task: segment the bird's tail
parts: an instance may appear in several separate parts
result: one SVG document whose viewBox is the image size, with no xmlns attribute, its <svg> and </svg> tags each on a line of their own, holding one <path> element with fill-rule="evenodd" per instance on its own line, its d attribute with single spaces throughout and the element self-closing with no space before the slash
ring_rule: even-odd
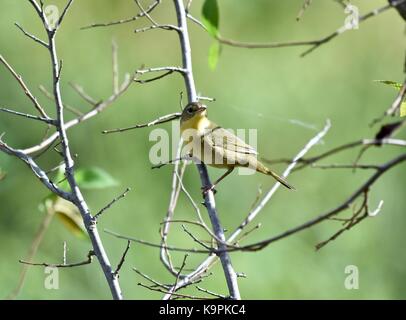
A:
<svg viewBox="0 0 406 320">
<path fill-rule="evenodd" d="M 287 188 L 293 190 L 295 190 L 295 188 L 284 180 L 284 179 L 274 172 L 266 167 L 267 166 L 262 165 L 262 163 L 258 163 L 257 170 L 258 171 L 265 174 L 270 175 Z"/>
</svg>

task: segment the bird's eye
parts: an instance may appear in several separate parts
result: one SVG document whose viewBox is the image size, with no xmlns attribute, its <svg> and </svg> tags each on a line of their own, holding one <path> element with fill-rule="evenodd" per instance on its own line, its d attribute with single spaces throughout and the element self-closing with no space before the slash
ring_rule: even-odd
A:
<svg viewBox="0 0 406 320">
<path fill-rule="evenodd" d="M 191 107 L 190 106 L 187 110 L 188 113 L 191 114 L 193 113 L 193 108 Z"/>
</svg>

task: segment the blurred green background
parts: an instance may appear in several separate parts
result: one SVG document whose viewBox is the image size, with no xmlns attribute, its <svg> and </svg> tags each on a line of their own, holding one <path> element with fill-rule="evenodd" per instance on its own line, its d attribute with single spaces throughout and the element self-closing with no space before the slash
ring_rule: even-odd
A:
<svg viewBox="0 0 406 320">
<path fill-rule="evenodd" d="M 377 79 L 401 81 L 405 49 L 404 22 L 393 9 L 362 24 L 359 29 L 346 33 L 304 58 L 298 57 L 305 47 L 253 50 L 224 47 L 216 71 L 208 69 L 207 54 L 212 39 L 194 24 L 190 24 L 195 79 L 199 93 L 218 99 L 209 105 L 210 118 L 228 128 L 258 128 L 258 151 L 266 158 L 292 157 L 330 118 L 332 128 L 322 143 L 314 148 L 310 155 L 315 155 L 343 143 L 373 137 L 378 127 L 371 128 L 367 125 L 388 107 L 397 94 L 392 88 L 372 82 Z M 329 221 L 276 243 L 257 253 L 232 253 L 233 264 L 237 272 L 244 272 L 248 277 L 239 281 L 243 299 L 406 299 L 406 256 L 403 251 L 406 200 L 404 196 L 406 173 L 404 164 L 388 172 L 374 185 L 370 193 L 370 205 L 372 209 L 383 199 L 383 209 L 377 217 L 366 220 L 318 252 L 313 247 L 342 227 L 337 222 Z M 113 264 L 118 262 L 126 243 L 103 232 L 104 228 L 158 243 L 160 223 L 165 215 L 170 197 L 171 167 L 152 171 L 148 156 L 152 143 L 148 138 L 151 128 L 105 136 L 101 130 L 141 123 L 179 109 L 179 92 L 184 91 L 182 79 L 175 74 L 156 82 L 141 85 L 135 84 L 113 105 L 96 117 L 69 131 L 72 150 L 77 154 L 76 165 L 81 168 L 96 166 L 104 169 L 121 183 L 118 187 L 84 192 L 92 211 L 96 212 L 128 186 L 134 190 L 104 215 L 98 224 L 105 247 Z M 58 36 L 58 50 L 63 62 L 62 91 L 65 102 L 83 111 L 90 109 L 67 84 L 71 81 L 80 84 L 96 99 L 108 98 L 112 89 L 111 64 L 111 42 L 114 38 L 119 47 L 119 64 L 122 80 L 124 72 L 131 72 L 143 65 L 149 67 L 180 64 L 178 39 L 175 33 L 157 30 L 134 35 L 133 29 L 148 25 L 148 20 L 107 28 L 80 30 L 85 25 L 133 16 L 138 9 L 131 0 L 75 1 Z M 269 41 L 312 40 L 328 34 L 343 24 L 346 15 L 335 1 L 315 1 L 298 23 L 295 19 L 302 5 L 302 0 L 265 0 L 249 1 L 221 0 L 220 5 L 220 31 L 223 36 L 244 41 Z M 6 297 L 16 285 L 22 267 L 17 260 L 24 258 L 44 214 L 37 207 L 48 192 L 19 160 L 0 153 L 0 168 L 8 174 L 0 184 L 0 297 Z M 289 180 L 299 190 L 295 193 L 280 189 L 255 222 L 263 224 L 261 228 L 244 240 L 246 244 L 278 233 L 301 223 L 337 205 L 349 196 L 371 173 L 365 171 L 308 169 L 291 176 Z M 40 84 L 50 89 L 50 67 L 47 53 L 43 48 L 24 37 L 13 23 L 18 22 L 31 32 L 45 39 L 38 19 L 28 1 L 2 0 L 3 9 L 0 13 L 0 52 L 23 77 L 33 92 L 52 115 L 53 105 L 37 90 Z M 60 271 L 59 290 L 45 290 L 44 285 L 45 271 L 40 267 L 30 267 L 20 299 L 109 299 L 110 295 L 98 262 L 89 265 Z M 224 227 L 231 231 L 244 219 L 256 196 L 259 184 L 266 192 L 275 182 L 263 175 L 241 176 L 233 174 L 219 186 L 216 198 L 218 210 Z M 142 279 L 130 268 L 135 267 L 164 283 L 174 282 L 160 262 L 158 250 L 134 244 L 119 277 L 126 299 L 159 299 L 162 295 L 137 286 Z M 34 261 L 56 263 L 61 262 L 63 241 L 68 243 L 68 262 L 83 261 L 91 244 L 75 237 L 55 218 L 46 234 Z M 2 113 L 0 117 L 0 132 L 6 132 L 5 139 L 11 146 L 22 148 L 36 144 L 43 137 L 42 125 Z M 33 113 L 31 104 L 4 66 L 0 66 L 0 106 Z M 363 163 L 381 163 L 401 152 L 399 148 L 385 147 L 367 151 Z M 222 270 L 217 263 L 213 274 L 201 286 L 220 293 L 227 293 Z M 196 168 L 189 166 L 183 182 L 196 200 L 200 201 L 200 187 Z M 346 265 L 356 265 L 359 269 L 359 290 L 347 290 L 344 286 Z M 174 23 L 175 19 L 172 1 L 164 2 L 153 14 L 156 21 Z M 179 219 L 195 219 L 195 212 L 182 193 L 174 216 Z M 170 240 L 173 245 L 196 246 L 179 226 L 173 226 Z M 352 1 L 363 13 L 386 4 L 384 0 Z M 45 168 L 52 168 L 60 160 L 55 152 L 51 151 L 38 161 Z M 323 162 L 349 163 L 355 159 L 357 152 L 352 150 Z M 203 1 L 194 0 L 191 12 L 199 18 Z M 196 266 L 205 256 L 197 255 L 189 258 L 188 267 Z M 173 254 L 176 264 L 181 264 L 183 254 Z M 62 8 L 65 1 L 44 1 Z M 211 177 L 217 177 L 222 171 L 210 169 Z M 275 169 L 280 172 L 286 167 L 279 164 Z M 351 211 L 341 213 L 348 217 Z"/>
</svg>

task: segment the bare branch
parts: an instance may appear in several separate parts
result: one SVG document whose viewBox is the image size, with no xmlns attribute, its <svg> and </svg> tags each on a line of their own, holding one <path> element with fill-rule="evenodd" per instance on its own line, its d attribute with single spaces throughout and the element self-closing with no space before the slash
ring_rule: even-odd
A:
<svg viewBox="0 0 406 320">
<path fill-rule="evenodd" d="M 58 21 L 55 26 L 55 29 L 57 29 L 61 26 L 62 22 L 66 15 L 66 14 L 68 11 L 73 2 L 73 0 L 68 0 L 68 2 L 62 12 L 61 16 L 59 17 Z M 54 32 L 57 30 L 53 30 Z"/>
<path fill-rule="evenodd" d="M 186 265 L 186 261 L 188 256 L 188 254 L 185 254 L 184 259 L 183 259 L 181 267 L 180 267 L 178 272 L 177 272 L 175 281 L 174 286 L 175 287 L 176 287 L 179 280 L 179 278 L 183 270 Z M 172 296 L 174 292 L 172 292 L 171 295 Z M 171 298 L 170 296 L 169 299 Z"/>
<path fill-rule="evenodd" d="M 35 107 L 42 117 L 49 119 L 51 119 L 49 117 L 28 88 L 20 75 L 16 73 L 9 63 L 8 63 L 2 55 L 0 55 L 0 60 L 3 64 L 10 72 L 14 77 L 20 85 L 27 97 L 31 100 Z"/>
<path fill-rule="evenodd" d="M 183 74 L 187 71 L 183 68 L 179 67 L 167 66 L 163 66 L 165 67 L 159 67 L 143 69 L 138 69 L 136 72 L 136 74 L 138 74 L 142 75 L 146 73 L 157 72 L 169 71 L 173 72 L 177 72 Z"/>
<path fill-rule="evenodd" d="M 212 291 L 202 288 L 198 286 L 196 286 L 196 290 L 197 289 L 202 292 L 206 293 L 213 296 L 217 298 L 223 299 L 227 299 L 229 297 L 223 296 L 225 295 L 218 294 Z"/>
<path fill-rule="evenodd" d="M 120 19 L 120 20 L 103 23 L 95 23 L 81 28 L 82 30 L 87 29 L 98 27 L 106 27 L 110 26 L 123 24 L 135 21 L 145 16 L 145 13 L 151 13 L 155 8 L 157 6 L 161 3 L 161 0 L 157 0 L 151 4 L 145 11 L 138 14 L 136 16 L 125 19 Z"/>
<path fill-rule="evenodd" d="M 39 89 L 45 96 L 46 97 L 50 100 L 55 102 L 55 99 L 53 95 L 42 85 L 41 86 L 40 84 Z M 76 108 L 73 107 L 67 104 L 64 104 L 65 108 L 77 116 L 81 116 L 84 114 Z"/>
<path fill-rule="evenodd" d="M 107 210 L 110 209 L 112 205 L 113 205 L 118 201 L 125 197 L 130 190 L 131 192 L 131 189 L 130 188 L 126 188 L 126 190 L 121 194 L 117 197 L 115 198 L 103 208 L 95 215 L 94 214 L 94 219 L 98 220 L 97 219 Z"/>
<path fill-rule="evenodd" d="M 375 173 L 363 184 L 346 200 L 341 204 L 337 207 L 324 213 L 309 221 L 296 227 L 291 229 L 271 238 L 266 239 L 262 241 L 239 248 L 245 250 L 259 250 L 272 243 L 276 241 L 280 240 L 289 236 L 296 233 L 309 228 L 327 219 L 348 208 L 352 202 L 361 195 L 375 183 L 382 175 L 395 166 L 405 161 L 406 161 L 406 154 L 403 154 L 381 165 L 379 170 Z"/>
<path fill-rule="evenodd" d="M 84 91 L 83 87 L 71 82 L 69 82 L 69 85 L 76 91 L 79 96 L 83 98 L 83 99 L 94 107 L 101 103 L 95 100 L 89 95 Z M 114 91 L 114 95 L 118 93 Z"/>
<path fill-rule="evenodd" d="M 107 130 L 102 131 L 103 134 L 108 134 L 113 133 L 122 132 L 134 129 L 143 128 L 153 126 L 159 124 L 165 123 L 179 118 L 181 114 L 179 113 L 170 113 L 172 114 L 165 115 L 144 124 L 138 124 L 133 126 L 122 128 Z"/>
<path fill-rule="evenodd" d="M 364 139 L 344 144 L 329 150 L 317 156 L 312 157 L 308 158 L 302 158 L 297 160 L 297 162 L 302 163 L 294 170 L 299 170 L 318 161 L 328 157 L 346 150 L 354 148 L 360 146 L 375 146 L 379 147 L 385 145 L 404 147 L 406 146 L 406 140 L 389 138 L 383 139 Z M 261 159 L 265 162 L 273 164 L 278 163 L 291 163 L 294 161 L 291 159 L 279 159 L 275 160 Z"/>
<path fill-rule="evenodd" d="M 130 241 L 148 246 L 156 248 L 163 248 L 168 250 L 181 252 L 192 253 L 200 253 L 204 254 L 216 252 L 218 250 L 212 249 L 214 250 L 204 250 L 193 248 L 184 248 L 168 245 L 164 245 L 132 237 L 122 235 L 112 231 L 105 229 L 104 231 L 108 234 L 109 234 L 119 239 L 129 240 Z"/>
<path fill-rule="evenodd" d="M 62 190 L 52 182 L 46 174 L 35 162 L 32 158 L 21 151 L 14 149 L 1 140 L 0 136 L 0 150 L 10 155 L 14 156 L 18 158 L 28 165 L 28 166 L 38 179 L 52 192 L 67 200 L 71 200 L 71 194 Z"/>
<path fill-rule="evenodd" d="M 127 245 L 117 266 L 116 271 L 115 269 L 114 274 L 117 278 L 119 275 L 119 273 L 125 261 L 126 256 L 130 248 L 131 242 L 132 241 L 127 241 Z"/>
<path fill-rule="evenodd" d="M 332 33 L 320 39 L 308 41 L 298 41 L 280 42 L 260 43 L 256 43 L 242 42 L 224 38 L 220 36 L 217 37 L 217 40 L 222 44 L 236 47 L 253 49 L 270 48 L 277 48 L 297 46 L 311 46 L 311 48 L 302 53 L 300 57 L 303 57 L 310 53 L 322 45 L 327 43 L 343 33 L 349 29 L 345 26 L 338 29 Z M 390 8 L 399 6 L 406 2 L 406 0 L 400 0 L 394 1 L 392 3 L 379 8 L 375 9 L 360 17 L 359 18 L 358 22 L 361 23 L 388 10 Z"/>
<path fill-rule="evenodd" d="M 209 298 L 204 297 L 200 297 L 191 295 L 175 293 L 176 292 L 170 292 L 161 288 L 157 288 L 145 285 L 142 283 L 138 283 L 138 285 L 143 287 L 152 291 L 155 291 L 166 294 L 167 295 L 174 296 L 182 298 L 188 298 L 194 300 L 206 300 Z"/>
<path fill-rule="evenodd" d="M 170 287 L 157 281 L 152 278 L 146 274 L 135 268 L 133 268 L 134 271 L 141 276 L 155 285 L 155 286 L 160 287 L 166 289 Z"/>
<path fill-rule="evenodd" d="M 144 80 L 134 79 L 134 81 L 138 83 L 143 84 L 155 81 L 163 78 L 173 73 L 175 71 L 173 70 L 169 70 L 161 75 L 148 79 Z"/>
<path fill-rule="evenodd" d="M 301 19 L 304 13 L 311 4 L 312 2 L 312 0 L 304 0 L 302 7 L 297 16 L 296 19 L 298 22 Z"/>
<path fill-rule="evenodd" d="M 20 260 L 19 261 L 20 263 L 29 265 L 34 266 L 54 267 L 57 268 L 68 268 L 86 265 L 91 263 L 95 254 L 93 251 L 89 251 L 88 256 L 87 254 L 87 259 L 83 261 L 75 263 L 65 264 L 66 263 L 59 264 L 41 263 L 33 263 L 28 261 Z"/>
<path fill-rule="evenodd" d="M 364 191 L 364 197 L 363 202 L 359 209 L 353 214 L 351 218 L 347 219 L 345 219 L 344 223 L 345 227 L 342 228 L 335 233 L 329 238 L 326 240 L 321 242 L 316 245 L 316 250 L 319 250 L 329 243 L 333 241 L 339 237 L 342 233 L 349 230 L 354 226 L 359 223 L 367 217 L 368 217 L 368 189 L 367 189 L 365 190 Z M 364 214 L 360 217 L 358 217 L 363 210 Z"/>
<path fill-rule="evenodd" d="M 375 9 L 360 17 L 359 16 L 358 23 L 360 24 L 365 21 L 382 13 L 393 7 L 396 7 L 406 2 L 406 0 L 401 0 L 394 2 L 385 6 Z M 344 26 L 331 34 L 315 42 L 312 47 L 301 54 L 301 57 L 303 57 L 310 53 L 322 45 L 330 41 L 343 33 L 348 30 L 346 26 Z"/>
<path fill-rule="evenodd" d="M 313 164 L 315 163 L 311 164 L 311 168 L 328 169 L 373 169 L 378 170 L 380 166 L 376 165 L 372 165 L 354 164 Z"/>
<path fill-rule="evenodd" d="M 406 98 L 406 80 L 405 80 L 401 88 L 397 97 L 390 108 L 385 112 L 385 115 L 393 115 L 399 110 L 402 103 Z"/>
<path fill-rule="evenodd" d="M 33 120 L 37 120 L 43 122 L 47 124 L 55 125 L 55 120 L 53 119 L 36 116 L 29 114 L 16 111 L 6 108 L 4 108 L 0 107 L 0 111 L 8 113 L 22 117 Z"/>
<path fill-rule="evenodd" d="M 178 31 L 179 33 L 180 29 L 179 28 L 173 25 L 165 24 L 165 25 L 157 23 L 142 6 L 139 1 L 140 0 L 134 0 L 137 5 L 141 11 L 141 12 L 152 24 L 152 26 L 140 29 L 135 30 L 136 34 L 138 32 L 143 32 L 149 30 L 158 28 L 166 30 L 171 30 Z"/>
<path fill-rule="evenodd" d="M 197 97 L 199 101 L 201 100 L 205 100 L 210 102 L 214 102 L 217 100 L 214 98 L 202 96 L 199 96 Z"/>
<path fill-rule="evenodd" d="M 203 247 L 207 249 L 209 253 L 211 250 L 212 252 L 212 248 L 204 243 L 204 242 L 200 240 L 195 236 L 187 229 L 185 225 L 182 224 L 182 227 L 185 233 L 187 233 L 193 240 L 194 241 L 199 244 Z"/>
<path fill-rule="evenodd" d="M 119 91 L 117 94 L 113 94 L 107 99 L 101 102 L 94 108 L 90 111 L 80 116 L 65 123 L 65 130 L 75 126 L 82 122 L 83 122 L 95 116 L 101 112 L 109 106 L 125 93 L 132 83 L 133 78 L 127 75 L 124 81 L 121 86 Z M 42 150 L 46 148 L 56 140 L 58 139 L 59 135 L 58 133 L 55 133 L 39 144 L 29 148 L 22 150 L 25 153 L 29 154 L 37 152 Z"/>
<path fill-rule="evenodd" d="M 15 26 L 26 36 L 36 42 L 40 44 L 46 48 L 48 48 L 49 45 L 47 43 L 33 35 L 24 30 L 24 28 L 17 23 L 15 23 Z"/>
<path fill-rule="evenodd" d="M 176 207 L 180 192 L 181 185 L 177 181 L 181 182 L 186 168 L 186 163 L 184 163 L 180 169 L 180 162 L 176 162 L 173 172 L 172 179 L 172 189 L 171 191 L 170 200 L 163 225 L 160 231 L 161 235 L 161 243 L 163 246 L 167 246 L 167 240 L 170 228 L 170 223 L 167 222 L 173 220 L 174 212 Z M 169 250 L 161 247 L 160 254 L 160 259 L 166 268 L 169 272 L 176 276 L 177 272 L 173 266 Z M 181 138 L 178 143 L 176 155 L 177 158 L 180 158 L 183 141 Z M 178 173 L 180 170 L 180 174 Z"/>
</svg>

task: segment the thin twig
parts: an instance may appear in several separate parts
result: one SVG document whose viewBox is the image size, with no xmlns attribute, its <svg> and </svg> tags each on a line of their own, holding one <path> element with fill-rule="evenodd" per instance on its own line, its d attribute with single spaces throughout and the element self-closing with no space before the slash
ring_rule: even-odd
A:
<svg viewBox="0 0 406 320">
<path fill-rule="evenodd" d="M 132 237 L 123 235 L 106 229 L 103 231 L 119 239 L 129 240 L 133 242 L 156 248 L 158 248 L 162 249 L 163 248 L 172 251 L 184 252 L 189 253 L 197 253 L 206 254 L 216 252 L 216 250 L 215 249 L 211 250 L 205 250 L 193 248 L 184 248 L 168 245 L 164 245 Z"/>
<path fill-rule="evenodd" d="M 100 103 L 94 108 L 90 111 L 80 116 L 65 123 L 65 131 L 87 120 L 92 118 L 102 112 L 120 97 L 125 93 L 132 83 L 133 78 L 128 75 L 125 78 L 125 79 L 121 85 L 119 92 L 117 94 L 113 94 L 108 98 Z M 56 140 L 59 138 L 59 134 L 56 132 L 45 140 L 38 144 L 29 148 L 21 150 L 23 153 L 29 154 L 37 152 L 42 150 L 46 148 Z"/>
<path fill-rule="evenodd" d="M 95 23 L 81 28 L 82 30 L 99 27 L 105 27 L 123 24 L 135 21 L 145 16 L 145 13 L 151 13 L 154 9 L 155 7 L 161 3 L 161 0 L 157 0 L 151 4 L 145 11 L 140 13 L 135 16 L 125 19 L 120 19 L 120 20 L 103 23 Z"/>
<path fill-rule="evenodd" d="M 163 226 L 160 231 L 161 237 L 161 243 L 163 246 L 167 246 L 167 240 L 170 229 L 170 224 L 166 222 L 173 220 L 175 210 L 179 197 L 181 186 L 180 182 L 185 172 L 186 166 L 186 162 L 183 163 L 182 167 L 180 167 L 180 162 L 176 162 L 173 172 L 172 179 L 172 188 L 171 192 L 170 199 Z M 173 266 L 171 256 L 169 250 L 161 247 L 160 254 L 160 259 L 167 270 L 171 273 L 176 276 L 177 272 Z M 179 158 L 181 155 L 183 140 L 179 139 L 176 153 L 176 157 Z M 178 173 L 180 170 L 180 174 Z"/>
<path fill-rule="evenodd" d="M 49 117 L 44 110 L 37 100 L 28 88 L 21 76 L 21 75 L 17 74 L 17 73 L 5 59 L 1 54 L 0 56 L 0 61 L 10 72 L 17 81 L 23 90 L 27 97 L 31 100 L 34 105 L 34 106 L 43 118 L 48 118 L 49 120 Z"/>
<path fill-rule="evenodd" d="M 63 264 L 52 264 L 44 262 L 45 263 L 33 263 L 29 261 L 19 260 L 20 263 L 32 266 L 42 266 L 46 267 L 65 268 L 69 268 L 86 265 L 91 263 L 95 254 L 93 251 L 89 251 L 88 255 L 86 260 L 80 262 L 67 264 L 61 263 Z"/>
<path fill-rule="evenodd" d="M 106 130 L 101 131 L 103 134 L 107 134 L 120 132 L 124 132 L 130 130 L 148 127 L 168 122 L 172 121 L 179 118 L 181 114 L 177 112 L 178 113 L 173 113 L 166 115 L 162 116 L 147 123 L 134 125 L 129 127 Z"/>
<path fill-rule="evenodd" d="M 41 86 L 40 84 L 39 89 L 45 96 L 46 97 L 50 100 L 55 102 L 55 99 L 53 95 L 42 85 Z M 65 108 L 69 111 L 76 115 L 77 116 L 82 116 L 83 114 L 84 113 L 78 110 L 78 109 L 71 106 L 67 104 L 65 104 Z"/>
<path fill-rule="evenodd" d="M 45 173 L 31 157 L 20 151 L 12 148 L 2 141 L 0 136 L 0 150 L 8 154 L 16 157 L 23 161 L 31 170 L 40 181 L 52 192 L 67 200 L 71 200 L 71 194 L 62 190 L 50 180 L 46 173 Z"/>
<path fill-rule="evenodd" d="M 107 210 L 110 209 L 112 205 L 113 205 L 118 201 L 125 197 L 130 190 L 131 192 L 131 188 L 126 188 L 126 190 L 121 194 L 117 197 L 115 198 L 110 202 L 95 215 L 94 214 L 94 219 L 98 220 L 97 219 Z"/>
<path fill-rule="evenodd" d="M 296 19 L 298 22 L 301 19 L 304 13 L 311 4 L 312 2 L 312 0 L 304 0 L 303 3 L 302 7 L 297 16 Z"/>
<path fill-rule="evenodd" d="M 188 257 L 188 254 L 185 254 L 180 268 L 179 269 L 179 270 L 176 275 L 174 286 L 176 287 L 179 280 L 181 274 L 186 265 L 186 261 Z"/>
<path fill-rule="evenodd" d="M 118 264 L 116 270 L 115 269 L 114 274 L 117 278 L 119 275 L 119 273 L 125 261 L 126 256 L 130 248 L 131 242 L 132 241 L 127 241 L 127 245 Z"/>
<path fill-rule="evenodd" d="M 166 30 L 174 30 L 179 32 L 180 30 L 179 28 L 173 25 L 167 25 L 169 24 L 164 25 L 157 23 L 142 6 L 139 1 L 140 0 L 134 0 L 137 5 L 141 11 L 141 12 L 152 24 L 151 29 L 158 28 L 160 28 Z M 147 28 L 143 28 L 144 30 L 142 31 L 146 31 L 148 27 Z M 142 29 L 137 29 L 139 30 L 141 30 Z M 135 31 L 138 32 L 137 30 Z"/>
<path fill-rule="evenodd" d="M 204 242 L 200 240 L 195 236 L 187 229 L 185 225 L 182 224 L 183 231 L 189 235 L 193 240 L 194 241 L 199 244 L 203 247 L 207 249 L 209 253 L 211 250 L 212 252 L 212 248 L 204 243 Z"/>
<path fill-rule="evenodd" d="M 133 270 L 138 274 L 155 285 L 156 286 L 161 287 L 165 289 L 166 289 L 170 286 L 161 283 L 155 280 L 146 274 L 142 272 L 136 268 L 134 266 Z"/>
<path fill-rule="evenodd" d="M 313 164 L 315 163 L 311 164 L 311 168 L 328 169 L 373 169 L 378 170 L 380 166 L 376 165 L 372 165 L 354 164 Z"/>
<path fill-rule="evenodd" d="M 311 48 L 302 53 L 300 57 L 303 57 L 310 53 L 322 45 L 327 43 L 343 33 L 349 29 L 345 26 L 338 29 L 332 33 L 320 39 L 308 41 L 295 41 L 281 42 L 259 43 L 242 42 L 224 38 L 220 36 L 217 37 L 217 40 L 222 44 L 236 47 L 253 49 L 270 48 L 277 48 L 297 46 L 311 46 Z M 376 9 L 375 9 L 360 17 L 359 18 L 358 22 L 361 23 L 388 10 L 390 8 L 399 6 L 405 2 L 406 0 L 400 0 Z"/>
<path fill-rule="evenodd" d="M 77 92 L 77 94 L 81 97 L 87 102 L 94 107 L 95 106 L 96 106 L 101 102 L 99 102 L 95 100 L 89 95 L 84 91 L 83 87 L 82 87 L 77 84 L 70 82 L 69 81 L 69 85 Z M 114 91 L 113 93 L 116 94 L 118 93 Z"/>
<path fill-rule="evenodd" d="M 217 298 L 224 299 L 226 299 L 229 298 L 224 295 L 218 294 L 214 292 L 203 288 L 198 286 L 196 286 L 196 289 L 200 291 L 208 294 L 213 296 Z"/>
<path fill-rule="evenodd" d="M 22 117 L 33 120 L 37 120 L 46 123 L 46 124 L 55 125 L 55 120 L 53 119 L 36 116 L 29 114 L 16 111 L 6 108 L 0 107 L 0 111 L 8 113 Z"/>
<path fill-rule="evenodd" d="M 18 23 L 15 23 L 15 26 L 26 36 L 31 39 L 40 44 L 46 48 L 48 48 L 48 44 L 42 40 L 31 34 L 24 30 L 23 26 L 22 28 Z"/>
<path fill-rule="evenodd" d="M 204 297 L 200 297 L 191 295 L 175 293 L 176 292 L 170 292 L 161 288 L 157 288 L 149 286 L 146 285 L 142 283 L 138 283 L 138 285 L 145 288 L 150 290 L 155 291 L 166 294 L 167 295 L 174 296 L 182 298 L 186 298 L 194 300 L 206 300 L 209 298 Z"/>
</svg>

